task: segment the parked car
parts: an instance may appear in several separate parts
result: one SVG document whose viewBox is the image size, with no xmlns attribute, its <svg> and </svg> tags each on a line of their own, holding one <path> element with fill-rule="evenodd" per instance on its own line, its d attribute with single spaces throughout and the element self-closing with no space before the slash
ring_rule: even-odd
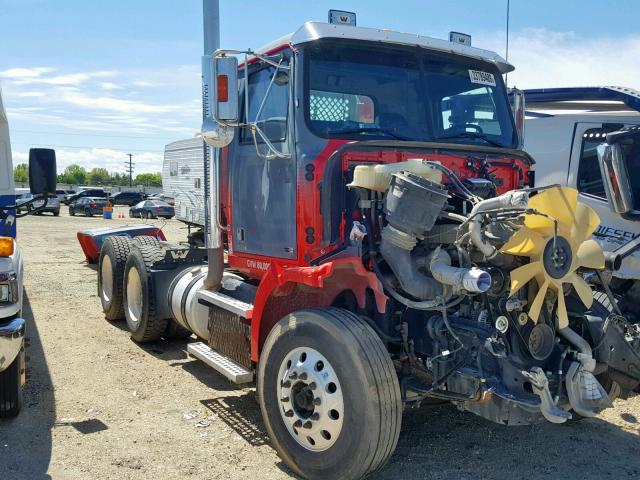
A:
<svg viewBox="0 0 640 480">
<path fill-rule="evenodd" d="M 103 189 L 99 188 L 93 189 L 86 189 L 78 192 L 74 194 L 67 198 L 67 204 L 71 204 L 77 200 L 81 198 L 87 197 L 106 198 L 107 194 Z"/>
<path fill-rule="evenodd" d="M 164 194 L 156 194 L 148 197 L 148 200 L 157 201 L 162 201 L 174 207 L 175 203 L 174 197 L 169 196 Z"/>
<path fill-rule="evenodd" d="M 102 215 L 104 207 L 109 203 L 106 198 L 96 197 L 82 197 L 73 202 L 69 206 L 69 215 L 73 216 L 78 213 L 81 213 L 87 216 Z"/>
<path fill-rule="evenodd" d="M 47 213 L 51 213 L 55 216 L 58 216 L 60 212 L 60 201 L 56 195 L 50 195 L 47 200 L 46 206 L 35 214 Z M 18 209 L 20 212 L 27 211 L 31 212 L 40 208 L 44 205 L 44 200 L 36 200 L 36 201 Z M 29 192 L 27 192 L 16 195 L 16 202 L 18 204 L 34 199 L 33 195 Z"/>
<path fill-rule="evenodd" d="M 133 206 L 142 201 L 146 198 L 144 194 L 140 192 L 125 191 L 121 192 L 118 192 L 110 196 L 110 200 L 113 205 L 124 205 Z"/>
<path fill-rule="evenodd" d="M 57 189 L 56 191 L 56 195 L 58 199 L 62 202 L 69 196 L 75 194 L 76 192 L 75 190 L 63 189 Z"/>
<path fill-rule="evenodd" d="M 129 213 L 130 217 L 148 218 L 148 219 L 161 217 L 169 219 L 175 215 L 174 207 L 165 202 L 157 200 L 145 200 L 130 208 Z"/>
</svg>

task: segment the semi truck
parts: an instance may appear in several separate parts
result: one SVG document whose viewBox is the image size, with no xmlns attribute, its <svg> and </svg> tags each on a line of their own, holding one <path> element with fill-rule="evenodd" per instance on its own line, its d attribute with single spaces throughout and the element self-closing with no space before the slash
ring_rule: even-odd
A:
<svg viewBox="0 0 640 480">
<path fill-rule="evenodd" d="M 31 149 L 29 159 L 29 172 L 31 199 L 17 203 L 14 181 L 8 122 L 0 88 L 0 418 L 17 416 L 22 406 L 22 394 L 25 381 L 25 345 L 26 323 L 22 317 L 23 297 L 23 261 L 17 238 L 16 219 L 29 214 L 36 214 L 46 209 L 50 194 L 55 194 L 56 171 L 55 152 L 49 149 Z M 26 213 L 17 213 L 24 209 Z"/>
<path fill-rule="evenodd" d="M 605 251 L 618 252 L 621 258 L 620 268 L 610 272 L 606 282 L 616 297 L 616 304 L 612 305 L 606 298 L 605 291 L 597 294 L 609 308 L 618 308 L 635 321 L 640 321 L 636 306 L 640 301 L 640 183 L 637 173 L 640 163 L 640 92 L 628 87 L 603 87 L 549 88 L 525 90 L 526 106 L 526 131 L 524 149 L 536 160 L 536 183 L 565 185 L 578 190 L 580 200 L 595 210 L 600 218 L 600 224 L 594 232 L 594 238 Z M 616 174 L 606 166 L 612 157 L 607 148 L 620 153 L 617 157 Z M 612 180 L 621 181 L 611 186 Z M 609 146 L 607 138 L 615 144 Z M 615 145 L 622 145 L 617 151 Z"/>
<path fill-rule="evenodd" d="M 311 22 L 257 50 L 220 50 L 218 2 L 204 0 L 203 125 L 206 193 L 204 247 L 146 239 L 107 238 L 102 246 L 98 270 L 98 292 L 107 321 L 125 320 L 132 339 L 139 342 L 195 335 L 186 350 L 237 384 L 254 382 L 264 422 L 276 452 L 298 476 L 316 479 L 357 479 L 383 468 L 396 447 L 404 408 L 437 398 L 502 425 L 525 425 L 541 421 L 559 423 L 596 415 L 640 384 L 640 332 L 621 315 L 612 314 L 595 299 L 588 278 L 620 263 L 590 238 L 600 223 L 598 216 L 571 187 L 534 185 L 533 158 L 521 149 L 521 119 L 514 121 L 502 75 L 515 68 L 494 52 L 473 47 L 469 36 L 453 32 L 448 40 L 357 26 L 353 12 L 330 11 L 328 22 Z"/>
</svg>

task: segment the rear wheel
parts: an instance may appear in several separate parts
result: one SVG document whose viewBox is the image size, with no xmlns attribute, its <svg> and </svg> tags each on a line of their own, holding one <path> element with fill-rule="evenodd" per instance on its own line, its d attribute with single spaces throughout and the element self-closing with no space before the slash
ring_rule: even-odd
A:
<svg viewBox="0 0 640 480">
<path fill-rule="evenodd" d="M 69 208 L 69 215 L 71 216 L 75 216 L 75 210 L 74 212 L 73 208 Z"/>
<path fill-rule="evenodd" d="M 105 316 L 106 320 L 119 320 L 124 318 L 123 299 L 123 282 L 125 265 L 131 248 L 131 241 L 128 237 L 120 236 L 112 236 L 106 238 L 102 246 L 99 259 L 98 270 L 98 294 L 100 298 Z"/>
<path fill-rule="evenodd" d="M 273 444 L 281 458 L 302 477 L 314 479 L 338 478 L 345 479 L 362 478 L 378 469 L 386 463 L 395 448 L 400 430 L 402 406 L 397 376 L 389 355 L 380 339 L 366 322 L 347 310 L 335 308 L 300 310 L 289 315 L 276 324 L 265 341 L 258 368 L 257 389 L 264 421 Z"/>
<path fill-rule="evenodd" d="M 165 333 L 167 326 L 167 319 L 157 317 L 157 307 L 155 295 L 155 285 L 150 270 L 154 263 L 164 258 L 163 252 L 158 248 L 148 245 L 136 246 L 132 248 L 126 263 L 124 277 L 124 310 L 128 328 L 134 340 L 141 343 L 158 340 Z"/>
<path fill-rule="evenodd" d="M 87 208 L 85 208 L 85 216 L 91 217 L 93 215 L 91 209 Z"/>
<path fill-rule="evenodd" d="M 0 372 L 0 418 L 15 417 L 20 411 L 23 404 L 23 392 L 25 365 L 25 361 L 24 342 L 18 355 L 8 367 L 5 371 Z"/>
<path fill-rule="evenodd" d="M 152 215 L 151 211 L 148 211 L 146 215 L 146 218 L 149 219 L 153 219 L 153 213 Z"/>
</svg>

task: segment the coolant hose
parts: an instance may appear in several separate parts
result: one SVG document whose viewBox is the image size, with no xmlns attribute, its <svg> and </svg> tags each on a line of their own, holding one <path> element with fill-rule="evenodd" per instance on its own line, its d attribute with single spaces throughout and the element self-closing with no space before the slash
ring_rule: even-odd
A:
<svg viewBox="0 0 640 480">
<path fill-rule="evenodd" d="M 577 333 L 569 327 L 566 327 L 558 330 L 559 334 L 575 347 L 577 348 L 580 353 L 578 358 L 584 370 L 591 372 L 595 371 L 596 361 L 593 356 L 591 347 L 587 341 Z"/>
</svg>

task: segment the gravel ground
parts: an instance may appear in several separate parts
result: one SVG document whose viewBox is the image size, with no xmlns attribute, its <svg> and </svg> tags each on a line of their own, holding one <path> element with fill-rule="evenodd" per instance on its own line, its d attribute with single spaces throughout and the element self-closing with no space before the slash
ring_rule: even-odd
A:
<svg viewBox="0 0 640 480">
<path fill-rule="evenodd" d="M 64 211 L 61 217 L 42 216 L 20 219 L 19 236 L 25 259 L 25 317 L 29 320 L 28 377 L 24 410 L 17 419 L 0 422 L 0 480 L 52 479 L 270 479 L 291 478 L 291 473 L 274 452 L 265 433 L 252 388 L 238 388 L 200 362 L 186 357 L 186 342 L 163 342 L 142 346 L 132 343 L 122 324 L 105 322 L 96 292 L 96 269 L 85 263 L 75 232 L 84 228 L 139 222 L 134 220 L 68 217 Z M 398 447 L 388 466 L 375 477 L 379 479 L 471 479 L 640 478 L 640 396 L 627 401 L 617 400 L 614 407 L 597 418 L 560 426 L 506 427 L 495 425 L 447 405 L 406 412 Z M 164 230 L 170 240 L 183 240 L 187 233 L 176 220 L 165 223 Z"/>
</svg>

